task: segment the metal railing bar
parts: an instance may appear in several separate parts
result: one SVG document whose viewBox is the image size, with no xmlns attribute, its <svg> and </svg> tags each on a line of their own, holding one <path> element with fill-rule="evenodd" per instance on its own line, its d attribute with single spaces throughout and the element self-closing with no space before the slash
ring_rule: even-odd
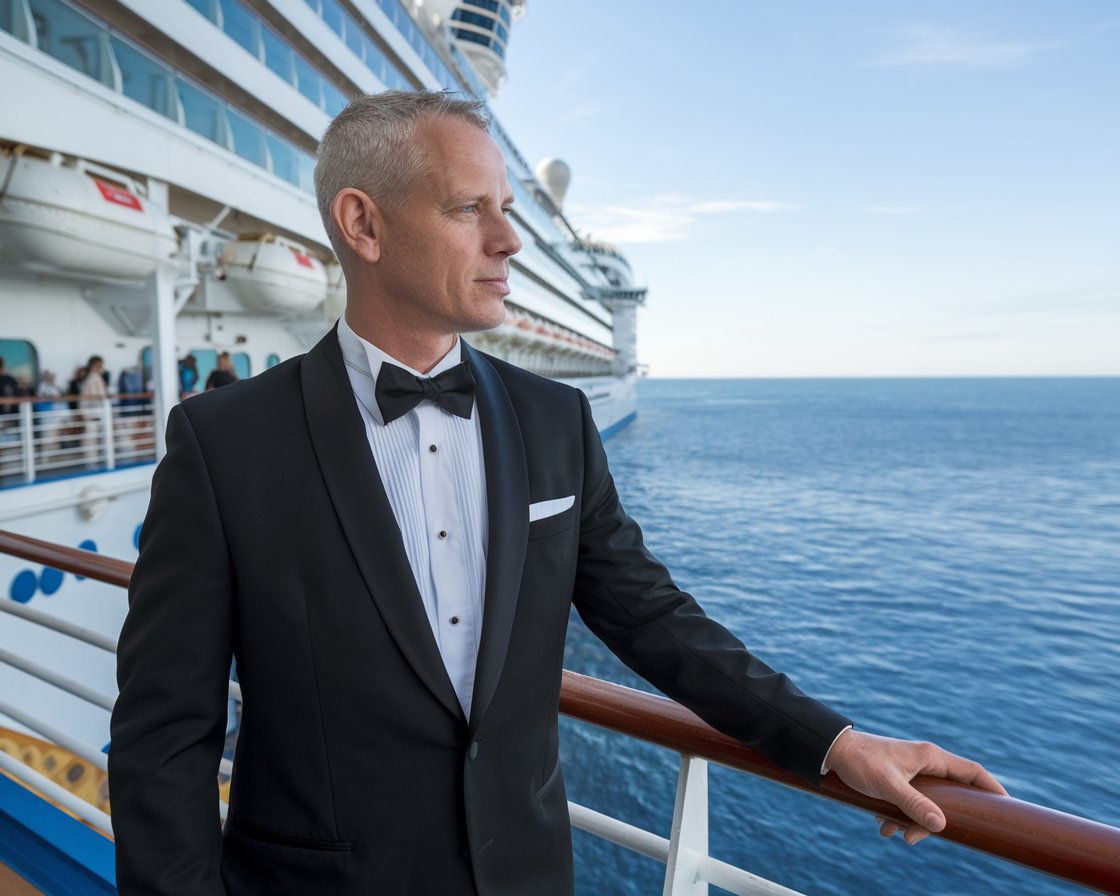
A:
<svg viewBox="0 0 1120 896">
<path fill-rule="evenodd" d="M 34 717 L 20 709 L 5 701 L 0 701 L 0 713 L 17 722 L 30 730 L 96 766 L 103 771 L 107 771 L 107 755 L 99 750 Z"/>
<path fill-rule="evenodd" d="M 101 633 L 13 601 L 0 601 L 0 611 L 18 617 L 76 639 L 111 653 L 115 654 L 117 644 L 116 640 Z"/>
<path fill-rule="evenodd" d="M 666 838 L 587 807 L 569 801 L 568 806 L 572 825 L 588 833 L 665 864 L 669 855 L 670 841 Z M 738 896 L 801 896 L 803 894 L 709 856 L 699 861 L 702 879 Z"/>
<path fill-rule="evenodd" d="M 61 675 L 46 667 L 4 649 L 0 647 L 0 663 L 4 663 L 28 674 L 92 704 L 111 711 L 115 703 L 114 699 L 68 677 Z"/>
<path fill-rule="evenodd" d="M 113 837 L 110 816 L 69 792 L 65 788 L 6 753 L 0 751 L 0 768 L 26 785 L 43 794 L 53 802 L 81 819 L 109 838 Z"/>
</svg>

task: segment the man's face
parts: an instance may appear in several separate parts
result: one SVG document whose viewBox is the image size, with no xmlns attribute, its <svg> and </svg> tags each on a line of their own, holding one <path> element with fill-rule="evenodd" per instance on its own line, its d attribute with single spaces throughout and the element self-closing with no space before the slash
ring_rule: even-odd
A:
<svg viewBox="0 0 1120 896">
<path fill-rule="evenodd" d="M 509 258 L 522 246 L 507 217 L 513 197 L 501 151 L 490 137 L 478 127 L 457 117 L 421 121 L 415 133 L 428 155 L 428 165 L 411 183 L 400 206 L 382 209 L 383 225 L 379 236 L 380 258 L 376 262 L 379 278 L 392 302 L 407 314 L 406 325 L 426 332 L 447 335 L 493 328 L 503 321 L 505 297 L 508 293 Z"/>
</svg>

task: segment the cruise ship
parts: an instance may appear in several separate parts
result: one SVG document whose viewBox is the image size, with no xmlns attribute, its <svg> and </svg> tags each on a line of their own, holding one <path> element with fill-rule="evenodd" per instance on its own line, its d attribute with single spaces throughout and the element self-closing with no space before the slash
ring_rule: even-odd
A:
<svg viewBox="0 0 1120 896">
<path fill-rule="evenodd" d="M 346 288 L 319 219 L 311 184 L 317 138 L 351 96 L 388 89 L 450 89 L 485 101 L 501 87 L 511 31 L 527 13 L 525 0 L 0 0 L 0 397 L 0 791 L 0 894 L 115 893 L 105 756 L 115 686 L 113 650 L 126 605 L 124 594 L 169 406 L 202 389 L 221 359 L 243 379 L 308 349 L 342 312 Z M 647 297 L 618 248 L 586 239 L 563 214 L 568 167 L 554 158 L 530 167 L 497 120 L 491 132 L 504 152 L 516 198 L 513 221 L 525 248 L 511 260 L 511 294 L 502 326 L 469 339 L 483 350 L 585 390 L 604 438 L 635 415 L 636 314 Z M 706 893 L 709 882 L 733 893 L 792 893 L 707 855 L 707 761 L 797 784 L 668 701 L 566 673 L 561 709 L 568 715 L 680 753 L 680 775 L 672 830 L 662 835 L 572 804 L 573 825 L 666 863 L 665 890 L 669 896 Z M 938 795 L 951 819 L 951 839 L 1105 891 L 1120 892 L 1120 831 L 959 788 Z M 824 794 L 871 811 L 890 814 L 828 778 Z M 235 737 L 240 690 L 230 682 L 230 744 Z"/>
</svg>

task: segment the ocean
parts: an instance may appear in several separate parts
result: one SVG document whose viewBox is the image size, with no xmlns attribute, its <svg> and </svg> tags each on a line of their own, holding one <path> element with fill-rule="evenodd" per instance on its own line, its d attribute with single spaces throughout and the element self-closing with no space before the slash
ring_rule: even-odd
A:
<svg viewBox="0 0 1120 896">
<path fill-rule="evenodd" d="M 645 380 L 639 384 L 639 417 L 606 444 L 622 501 L 676 581 L 761 657 L 870 732 L 932 741 L 984 763 L 1016 797 L 1120 827 L 1120 379 Z M 987 896 L 991 894 L 1071 894 L 1085 891 L 933 837 L 916 847 L 880 838 L 870 815 L 716 766 L 710 773 L 711 854 L 811 896 Z M 677 770 L 676 754 L 565 718 L 562 755 L 568 798 L 668 836 Z M 665 866 L 576 831 L 576 892 L 582 896 L 660 894 Z M 573 616 L 565 664 L 570 669 L 650 690 L 601 646 Z"/>
</svg>

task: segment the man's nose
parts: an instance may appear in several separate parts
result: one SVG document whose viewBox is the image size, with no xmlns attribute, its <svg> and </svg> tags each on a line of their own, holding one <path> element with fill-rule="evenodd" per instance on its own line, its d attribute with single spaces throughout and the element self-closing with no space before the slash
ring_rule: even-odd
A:
<svg viewBox="0 0 1120 896">
<path fill-rule="evenodd" d="M 491 253 L 496 254 L 502 254 L 508 256 L 516 254 L 522 247 L 522 242 L 513 226 L 510 216 L 506 213 L 500 213 L 500 217 L 496 223 L 491 239 Z"/>
</svg>

